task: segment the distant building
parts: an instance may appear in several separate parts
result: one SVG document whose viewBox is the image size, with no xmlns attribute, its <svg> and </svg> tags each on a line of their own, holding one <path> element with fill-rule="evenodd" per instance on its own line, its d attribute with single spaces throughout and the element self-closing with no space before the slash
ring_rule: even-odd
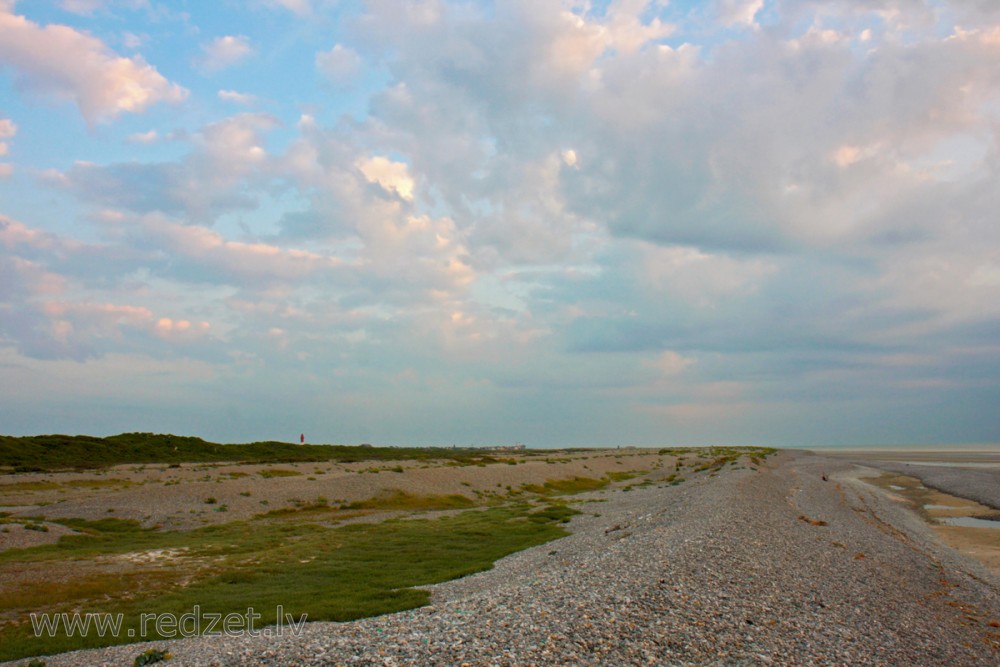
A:
<svg viewBox="0 0 1000 667">
<path fill-rule="evenodd" d="M 509 452 L 522 451 L 526 449 L 525 444 L 517 443 L 513 445 L 505 445 L 489 447 L 490 451 L 501 452 Z"/>
</svg>

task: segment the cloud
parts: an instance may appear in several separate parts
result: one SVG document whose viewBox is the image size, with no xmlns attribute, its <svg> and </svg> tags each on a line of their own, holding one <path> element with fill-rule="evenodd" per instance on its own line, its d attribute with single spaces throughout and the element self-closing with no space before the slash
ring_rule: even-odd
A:
<svg viewBox="0 0 1000 667">
<path fill-rule="evenodd" d="M 315 59 L 316 67 L 323 75 L 333 82 L 342 84 L 350 81 L 360 70 L 362 62 L 360 57 L 354 50 L 337 43 L 330 51 L 317 53 Z"/>
<path fill-rule="evenodd" d="M 134 156 L 102 162 L 95 154 L 68 153 L 73 166 L 43 172 L 42 183 L 77 197 L 76 240 L 51 231 L 63 222 L 0 224 L 0 300 L 5 344 L 35 357 L 86 359 L 111 367 L 117 355 L 213 359 L 206 391 L 272 407 L 253 387 L 283 396 L 298 419 L 332 404 L 345 412 L 330 417 L 350 433 L 393 433 L 407 441 L 510 436 L 512 423 L 546 444 L 669 439 L 801 442 L 942 434 L 1000 434 L 989 406 L 997 396 L 1000 305 L 998 110 L 997 13 L 988 3 L 723 1 L 692 11 L 676 2 L 523 2 L 484 7 L 473 3 L 369 3 L 313 56 L 317 71 L 343 84 L 362 71 L 380 74 L 355 90 L 365 111 L 337 116 L 311 104 L 309 91 L 268 114 L 235 114 L 186 133 L 180 158 L 128 145 Z M 172 136 L 158 125 L 132 141 Z M 284 7 L 323 18 L 323 5 Z M 217 98 L 239 104 L 247 94 L 226 89 Z M 264 76 L 253 92 L 277 100 Z M 474 426 L 462 427 L 451 414 L 475 414 Z M 382 406 L 399 406 L 387 422 Z"/>
<path fill-rule="evenodd" d="M 259 0 L 269 7 L 285 9 L 299 16 L 306 16 L 312 13 L 312 5 L 311 0 Z"/>
<path fill-rule="evenodd" d="M 13 344 L 26 356 L 44 359 L 68 358 L 78 360 L 101 356 L 116 348 L 148 349 L 142 339 L 155 331 L 154 314 L 148 307 L 126 303 L 90 300 L 86 296 L 93 274 L 81 282 L 72 272 L 80 267 L 79 260 L 93 252 L 94 248 L 38 230 L 0 215 L 0 309 L 5 313 L 0 327 L 0 340 Z M 114 260 L 115 249 L 105 247 L 98 250 L 103 254 L 106 268 L 120 268 L 120 263 Z"/>
<path fill-rule="evenodd" d="M 130 32 L 125 32 L 122 36 L 122 43 L 126 48 L 133 49 L 137 49 L 144 45 L 148 40 L 148 36 L 137 34 Z"/>
<path fill-rule="evenodd" d="M 17 131 L 17 125 L 9 119 L 4 118 L 0 118 L 0 157 L 7 155 L 9 148 L 7 141 L 15 136 Z M 8 163 L 0 162 L 0 178 L 5 178 L 11 176 L 13 172 L 13 165 Z"/>
<path fill-rule="evenodd" d="M 131 9 L 146 8 L 150 6 L 148 0 L 60 0 L 60 7 L 66 11 L 76 14 L 85 15 L 89 15 L 113 5 L 122 5 Z"/>
<path fill-rule="evenodd" d="M 219 90 L 217 94 L 218 98 L 224 101 L 230 102 L 241 105 L 253 105 L 258 102 L 258 98 L 251 94 L 241 93 L 231 90 Z"/>
<path fill-rule="evenodd" d="M 403 199 L 409 201 L 413 200 L 414 181 L 410 175 L 406 164 L 392 161 L 382 156 L 374 156 L 359 160 L 357 164 L 358 168 L 368 181 L 380 185 L 385 191 L 394 193 Z"/>
<path fill-rule="evenodd" d="M 681 374 L 687 369 L 696 363 L 696 360 L 684 356 L 671 350 L 666 350 L 650 360 L 642 362 L 648 367 L 654 370 L 664 378 L 673 378 Z"/>
<path fill-rule="evenodd" d="M 717 4 L 717 10 L 719 18 L 723 25 L 730 26 L 741 24 L 749 26 L 756 26 L 756 22 L 755 17 L 762 9 L 764 5 L 764 0 L 720 0 Z"/>
<path fill-rule="evenodd" d="M 253 51 L 248 37 L 227 35 L 215 39 L 202 45 L 202 53 L 197 62 L 198 66 L 207 72 L 214 72 L 222 70 L 237 64 L 251 55 Z"/>
<path fill-rule="evenodd" d="M 265 179 L 268 166 L 268 155 L 263 145 L 264 135 L 280 123 L 271 115 L 247 113 L 234 116 L 208 125 L 192 137 L 193 150 L 180 162 L 146 163 L 135 161 L 102 165 L 86 162 L 77 162 L 65 172 L 50 172 L 44 176 L 49 183 L 77 194 L 82 200 L 100 207 L 126 209 L 136 213 L 161 212 L 170 215 L 185 214 L 195 222 L 210 222 L 227 210 L 252 209 L 259 197 L 254 187 L 258 179 Z M 152 140 L 157 137 L 140 135 L 133 140 Z"/>
<path fill-rule="evenodd" d="M 0 139 L 9 139 L 16 135 L 17 129 L 17 125 L 9 119 L 5 118 L 0 118 Z"/>
<path fill-rule="evenodd" d="M 160 140 L 160 134 L 155 130 L 150 130 L 146 132 L 133 134 L 128 137 L 128 141 L 131 143 L 146 144 L 154 143 Z"/>
<path fill-rule="evenodd" d="M 69 27 L 55 24 L 41 26 L 13 13 L 12 7 L 0 8 L 0 63 L 14 70 L 16 86 L 21 90 L 46 98 L 74 101 L 88 123 L 111 119 L 123 113 L 137 113 L 158 102 L 178 103 L 188 95 L 185 89 L 168 81 L 138 55 L 128 58 L 119 56 L 98 39 Z"/>
<path fill-rule="evenodd" d="M 141 246 L 160 249 L 174 258 L 176 264 L 171 269 L 174 279 L 237 285 L 272 282 L 284 283 L 298 281 L 322 271 L 337 269 L 344 264 L 340 259 L 308 251 L 285 248 L 265 242 L 245 242 L 228 240 L 218 233 L 201 227 L 180 224 L 158 215 L 143 216 L 138 222 L 139 228 L 130 232 L 134 243 Z"/>
</svg>

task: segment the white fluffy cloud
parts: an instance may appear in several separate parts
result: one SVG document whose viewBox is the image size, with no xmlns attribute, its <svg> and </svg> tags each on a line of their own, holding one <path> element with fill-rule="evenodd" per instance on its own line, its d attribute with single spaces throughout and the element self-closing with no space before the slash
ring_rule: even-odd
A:
<svg viewBox="0 0 1000 667">
<path fill-rule="evenodd" d="M 14 13 L 11 5 L 5 8 L 0 5 L 0 64 L 13 70 L 19 87 L 31 93 L 47 97 L 74 101 L 87 121 L 92 123 L 104 119 L 112 118 L 126 112 L 139 112 L 160 101 L 176 103 L 188 96 L 185 89 L 168 81 L 139 56 L 120 57 L 98 39 L 69 27 L 55 24 L 42 26 Z"/>
<path fill-rule="evenodd" d="M 406 164 L 392 161 L 382 156 L 374 156 L 361 159 L 357 162 L 357 167 L 368 181 L 379 185 L 387 192 L 394 193 L 403 199 L 409 201 L 413 200 L 414 183 Z"/>
</svg>

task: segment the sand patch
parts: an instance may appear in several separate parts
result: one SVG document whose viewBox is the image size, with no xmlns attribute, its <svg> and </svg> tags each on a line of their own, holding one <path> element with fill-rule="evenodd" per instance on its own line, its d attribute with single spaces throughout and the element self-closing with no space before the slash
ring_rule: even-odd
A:
<svg viewBox="0 0 1000 667">
<path fill-rule="evenodd" d="M 117 557 L 121 559 L 136 564 L 167 564 L 175 562 L 179 556 L 183 555 L 188 551 L 187 547 L 172 549 L 159 549 L 137 552 L 130 552 Z"/>
</svg>

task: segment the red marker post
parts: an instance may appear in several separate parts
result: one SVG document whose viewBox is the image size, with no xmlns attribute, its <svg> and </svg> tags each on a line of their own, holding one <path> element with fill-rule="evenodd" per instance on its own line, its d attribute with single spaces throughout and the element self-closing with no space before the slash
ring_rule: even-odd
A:
<svg viewBox="0 0 1000 667">
<path fill-rule="evenodd" d="M 304 433 L 302 434 L 300 434 L 300 443 L 303 444 L 304 444 L 305 440 Z"/>
</svg>

